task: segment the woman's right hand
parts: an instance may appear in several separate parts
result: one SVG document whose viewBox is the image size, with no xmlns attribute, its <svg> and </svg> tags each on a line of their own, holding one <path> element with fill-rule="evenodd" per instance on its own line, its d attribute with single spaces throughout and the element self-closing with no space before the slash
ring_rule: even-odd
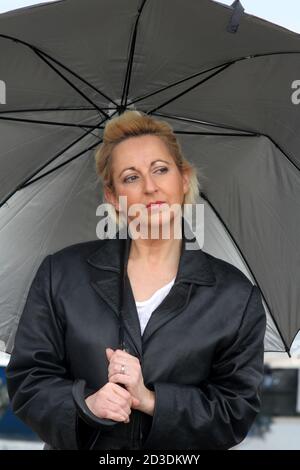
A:
<svg viewBox="0 0 300 470">
<path fill-rule="evenodd" d="M 104 418 L 126 423 L 129 423 L 129 416 L 131 413 L 131 406 L 137 406 L 140 402 L 135 398 L 123 387 L 115 383 L 108 382 L 103 387 L 93 394 L 87 397 L 85 401 L 88 407 L 94 415 L 100 418 Z"/>
</svg>

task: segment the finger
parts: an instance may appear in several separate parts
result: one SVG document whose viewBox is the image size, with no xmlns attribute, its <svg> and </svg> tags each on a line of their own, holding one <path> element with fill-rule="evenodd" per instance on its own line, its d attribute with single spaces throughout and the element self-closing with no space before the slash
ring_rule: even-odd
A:
<svg viewBox="0 0 300 470">
<path fill-rule="evenodd" d="M 117 411 L 120 409 L 120 408 L 127 413 L 127 415 L 131 413 L 131 408 L 128 403 L 128 400 L 125 399 L 119 396 L 118 396 L 114 395 L 116 396 L 111 396 L 107 398 L 107 401 L 113 404 L 116 408 L 114 408 L 116 412 Z"/>
<path fill-rule="evenodd" d="M 108 378 L 109 378 L 113 375 L 117 374 L 121 374 L 124 375 L 124 373 L 122 371 L 122 364 L 118 363 L 113 363 L 115 364 L 111 364 L 108 369 Z M 126 375 L 130 375 L 129 372 L 129 368 L 127 364 L 125 367 Z"/>
<path fill-rule="evenodd" d="M 125 422 L 128 423 L 129 421 L 129 417 L 123 413 L 113 411 L 109 410 L 107 413 L 107 419 L 111 419 L 115 421 L 121 422 Z"/>
<path fill-rule="evenodd" d="M 108 361 L 110 361 L 114 353 L 114 350 L 110 348 L 106 348 L 105 350 Z"/>
<path fill-rule="evenodd" d="M 128 400 L 130 397 L 131 399 L 131 395 L 127 390 L 120 386 L 116 383 L 111 382 L 114 387 L 114 393 L 115 391 L 118 395 L 126 400 Z"/>
<path fill-rule="evenodd" d="M 123 364 L 127 375 L 129 375 L 128 372 L 128 364 L 126 364 L 119 362 L 113 362 L 110 368 L 109 367 L 109 371 L 112 375 L 112 373 L 123 373 L 122 370 L 122 369 Z"/>
<path fill-rule="evenodd" d="M 131 356 L 131 360 L 126 359 L 118 357 L 115 357 L 110 360 L 108 367 L 108 375 L 112 375 L 114 373 L 123 373 L 122 371 L 122 367 L 124 364 L 125 368 L 125 372 L 128 376 L 129 375 L 129 371 L 133 371 L 134 372 L 141 373 L 141 366 L 138 359 Z"/>
<path fill-rule="evenodd" d="M 118 349 L 116 350 L 115 350 L 113 354 L 114 358 L 118 359 L 131 360 L 137 361 L 139 359 L 135 356 L 134 356 L 123 350 Z"/>
<path fill-rule="evenodd" d="M 126 418 L 131 414 L 131 410 L 130 405 L 129 407 L 127 403 L 117 403 L 109 399 L 108 402 L 108 406 L 111 411 L 118 413 L 124 414 L 125 419 Z"/>
<path fill-rule="evenodd" d="M 131 411 L 131 409 L 128 409 L 128 405 L 125 406 L 115 402 L 109 398 L 108 398 L 105 403 L 104 408 L 109 413 L 113 412 L 113 413 L 117 414 L 122 415 L 124 419 L 127 419 Z M 126 409 L 127 407 L 127 411 Z"/>
<path fill-rule="evenodd" d="M 109 378 L 109 382 L 118 383 L 122 384 L 127 385 L 131 384 L 131 377 L 125 374 L 114 374 Z"/>
<path fill-rule="evenodd" d="M 134 406 L 138 406 L 140 404 L 140 400 L 137 398 L 133 396 L 132 397 L 132 403 Z"/>
</svg>

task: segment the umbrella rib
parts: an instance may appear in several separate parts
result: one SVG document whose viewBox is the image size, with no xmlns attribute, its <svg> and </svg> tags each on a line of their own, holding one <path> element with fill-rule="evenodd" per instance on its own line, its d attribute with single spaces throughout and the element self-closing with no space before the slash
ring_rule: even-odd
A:
<svg viewBox="0 0 300 470">
<path fill-rule="evenodd" d="M 11 121 L 17 122 L 32 123 L 45 125 L 56 126 L 74 127 L 79 128 L 85 129 L 90 128 L 94 130 L 96 128 L 102 128 L 97 126 L 85 124 L 80 124 L 63 122 L 51 121 L 46 121 L 30 119 L 21 118 L 5 117 L 0 115 L 0 120 Z"/>
<path fill-rule="evenodd" d="M 274 145 L 274 146 L 278 148 L 278 149 L 288 160 L 299 172 L 300 170 L 300 166 L 298 166 L 298 162 L 292 157 L 287 154 L 282 148 L 271 136 L 267 134 L 261 133 L 261 135 L 265 137 L 271 141 Z"/>
<path fill-rule="evenodd" d="M 154 111 L 153 115 L 166 118 L 177 120 L 185 122 L 189 122 L 208 126 L 209 127 L 215 127 L 225 129 L 232 131 L 242 132 L 246 134 L 253 134 L 257 135 L 256 131 L 254 132 L 250 130 L 245 130 L 247 129 L 233 127 L 218 123 L 200 120 L 192 118 L 162 113 L 155 113 Z"/>
<path fill-rule="evenodd" d="M 136 19 L 134 29 L 130 46 L 129 58 L 128 59 L 126 71 L 123 88 L 121 102 L 121 110 L 126 109 L 127 105 L 128 96 L 131 77 L 132 77 L 132 68 L 135 49 L 137 32 L 138 24 L 142 11 L 147 0 L 143 0 L 142 4 L 138 10 L 137 18 Z"/>
<path fill-rule="evenodd" d="M 145 113 L 147 114 L 151 114 L 159 109 L 176 100 L 182 96 L 186 94 L 202 84 L 206 82 L 222 72 L 233 64 L 232 62 L 228 63 L 207 77 L 206 77 L 195 84 L 164 102 L 158 106 Z"/>
<path fill-rule="evenodd" d="M 35 54 L 42 60 L 53 70 L 66 82 L 78 93 L 92 105 L 97 110 L 101 113 L 104 117 L 109 118 L 109 115 L 100 108 L 74 84 L 63 74 L 52 64 L 43 56 L 44 54 L 39 52 L 35 50 Z"/>
<path fill-rule="evenodd" d="M 254 134 L 256 133 L 250 134 L 242 133 L 238 133 L 214 132 L 194 131 L 188 131 L 174 130 L 175 135 L 176 134 L 193 135 L 198 135 L 217 136 L 232 136 L 251 137 L 257 137 L 261 135 L 259 134 Z"/>
<path fill-rule="evenodd" d="M 52 158 L 36 170 L 31 174 L 21 183 L 12 191 L 4 199 L 0 204 L 0 208 L 19 190 L 31 179 L 48 165 L 58 158 L 65 152 L 67 151 L 73 146 L 80 141 L 89 134 L 92 132 L 88 131 L 72 142 L 62 150 L 60 151 Z"/>
<path fill-rule="evenodd" d="M 73 107 L 65 108 L 61 107 L 53 108 L 34 108 L 18 110 L 12 110 L 0 111 L 0 115 L 5 114 L 14 113 L 18 113 L 18 114 L 22 113 L 33 112 L 40 112 L 69 111 L 88 111 L 92 110 L 95 111 L 95 107 L 91 107 Z M 114 108 L 104 108 L 106 107 L 100 109 L 108 110 L 112 110 Z"/>
<path fill-rule="evenodd" d="M 131 102 L 131 104 L 134 104 L 138 102 L 153 96 L 166 90 L 176 86 L 199 76 L 209 72 L 220 68 L 227 64 L 231 64 L 232 63 L 228 62 L 227 63 L 215 66 L 196 73 L 165 86 L 153 92 L 148 93 L 140 97 L 134 98 Z"/>
<path fill-rule="evenodd" d="M 193 74 L 163 87 L 155 91 L 146 94 L 140 97 L 135 98 L 131 101 L 131 105 L 146 99 L 164 91 L 168 89 L 176 86 L 194 78 L 203 74 L 219 68 L 224 66 L 228 64 L 231 65 L 236 63 L 236 62 L 262 57 L 277 55 L 300 54 L 300 51 L 284 51 L 280 52 L 264 53 L 240 57 L 236 59 L 218 65 Z"/>
<path fill-rule="evenodd" d="M 81 151 L 69 159 L 64 162 L 63 162 L 50 170 L 49 170 L 41 175 L 23 184 L 19 189 L 22 189 L 29 186 L 39 180 L 59 169 L 72 161 L 76 159 L 80 156 L 91 150 L 101 143 L 104 139 L 99 139 L 99 141 L 93 144 L 87 148 Z"/>
<path fill-rule="evenodd" d="M 188 118 L 165 114 L 163 113 L 153 113 L 153 115 L 185 122 L 190 122 L 199 124 L 203 124 L 208 126 L 221 128 L 245 133 L 244 136 L 261 136 L 265 137 L 270 140 L 273 144 L 290 163 L 300 172 L 300 167 L 298 166 L 298 162 L 293 159 L 293 157 L 289 156 L 281 147 L 270 135 L 260 132 L 247 130 L 245 129 L 230 127 L 223 124 L 215 123 Z"/>
<path fill-rule="evenodd" d="M 243 254 L 240 248 L 228 227 L 225 223 L 223 219 L 220 214 L 209 199 L 208 199 L 207 195 L 202 192 L 201 191 L 200 195 L 210 206 L 223 225 L 226 229 L 231 238 L 235 245 L 239 253 L 250 272 L 256 284 L 259 289 L 264 301 L 267 306 L 273 321 L 277 329 L 277 331 L 281 339 L 287 353 L 291 358 L 290 349 L 287 345 L 285 340 L 278 326 L 278 324 L 266 299 L 262 289 L 259 284 L 254 273 L 253 272 L 249 264 Z"/>
<path fill-rule="evenodd" d="M 31 49 L 33 52 L 41 54 L 51 60 L 58 65 L 64 69 L 79 80 L 88 86 L 106 99 L 117 107 L 118 106 L 116 102 L 104 93 L 97 89 L 94 85 L 90 84 L 87 80 L 83 78 L 66 66 L 56 59 L 55 59 L 45 52 L 41 50 L 35 46 L 22 40 L 8 35 L 0 34 L 0 38 L 1 37 L 5 39 L 8 39 L 21 44 Z"/>
<path fill-rule="evenodd" d="M 49 160 L 36 170 L 17 186 L 8 196 L 4 198 L 4 200 L 0 202 L 0 208 L 19 190 L 36 175 L 41 171 L 48 165 L 61 156 L 61 155 L 83 139 L 89 134 L 93 132 L 90 130 L 86 132 L 83 135 L 76 139 L 67 146 L 62 150 L 57 153 L 54 157 Z M 107 120 L 104 117 L 98 124 L 98 126 Z M 116 114 L 116 110 L 112 115 Z"/>
</svg>

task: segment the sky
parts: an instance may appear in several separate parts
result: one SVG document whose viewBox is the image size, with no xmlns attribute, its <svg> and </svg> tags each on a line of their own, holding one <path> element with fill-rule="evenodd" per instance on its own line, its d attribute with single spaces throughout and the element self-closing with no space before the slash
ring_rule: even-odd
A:
<svg viewBox="0 0 300 470">
<path fill-rule="evenodd" d="M 244 7 L 246 12 L 265 19 L 274 23 L 278 24 L 298 33 L 300 33 L 300 0 L 241 0 L 241 2 Z M 40 0 L 0 0 L 0 13 L 14 9 L 36 4 L 47 3 L 46 1 Z M 234 0 L 222 0 L 220 3 L 231 5 Z"/>
</svg>

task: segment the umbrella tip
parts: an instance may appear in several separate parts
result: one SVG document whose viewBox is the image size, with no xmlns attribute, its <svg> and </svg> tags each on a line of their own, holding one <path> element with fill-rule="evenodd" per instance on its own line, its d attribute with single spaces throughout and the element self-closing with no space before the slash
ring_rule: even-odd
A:
<svg viewBox="0 0 300 470">
<path fill-rule="evenodd" d="M 244 12 L 244 8 L 241 3 L 240 0 L 236 0 L 232 3 L 231 7 L 233 10 L 231 17 L 227 26 L 227 32 L 232 33 L 236 33 L 239 27 L 241 16 L 242 16 Z"/>
</svg>

